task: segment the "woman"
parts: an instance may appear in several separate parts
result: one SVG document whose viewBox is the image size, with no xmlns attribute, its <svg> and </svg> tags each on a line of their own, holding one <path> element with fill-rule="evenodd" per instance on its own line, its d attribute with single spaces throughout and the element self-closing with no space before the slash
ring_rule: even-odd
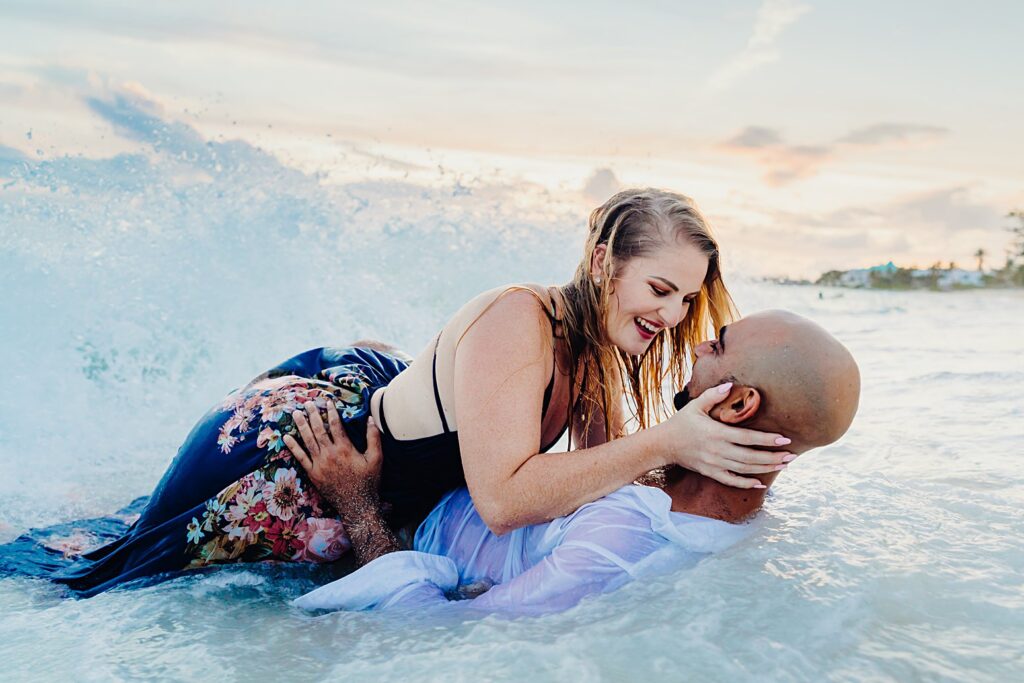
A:
<svg viewBox="0 0 1024 683">
<path fill-rule="evenodd" d="M 345 509 L 345 526 L 336 513 L 347 491 L 326 472 L 306 473 L 292 455 L 299 429 L 323 429 L 321 413 L 330 403 L 340 412 L 346 433 L 361 451 L 366 447 L 368 420 L 380 425 L 384 457 L 378 496 L 359 496 L 381 506 L 392 529 L 418 523 L 448 490 L 467 484 L 482 519 L 496 534 L 566 514 L 660 466 L 675 463 L 736 487 L 761 486 L 757 480 L 736 475 L 781 469 L 786 452 L 766 451 L 789 442 L 783 436 L 721 426 L 706 415 L 711 400 L 696 402 L 666 420 L 663 380 L 669 377 L 673 391 L 683 387 L 687 354 L 713 330 L 731 321 L 734 308 L 720 275 L 718 247 L 704 218 L 688 197 L 658 190 L 629 190 L 618 193 L 591 214 L 585 253 L 571 282 L 560 287 L 516 286 L 487 291 L 463 306 L 415 361 L 381 345 L 311 350 L 283 363 L 231 395 L 197 424 L 134 524 L 110 544 L 78 557 L 73 524 L 24 536 L 0 554 L 0 566 L 25 571 L 24 548 L 46 554 L 34 564 L 82 595 L 91 595 L 129 579 L 220 562 L 272 559 L 334 561 L 350 546 L 346 532 L 390 536 L 390 529 L 365 529 L 359 510 Z M 567 428 L 575 451 L 548 453 Z M 627 436 L 624 394 L 639 430 Z M 109 518 L 91 526 L 113 534 Z M 324 501 L 319 488 L 335 497 Z"/>
</svg>

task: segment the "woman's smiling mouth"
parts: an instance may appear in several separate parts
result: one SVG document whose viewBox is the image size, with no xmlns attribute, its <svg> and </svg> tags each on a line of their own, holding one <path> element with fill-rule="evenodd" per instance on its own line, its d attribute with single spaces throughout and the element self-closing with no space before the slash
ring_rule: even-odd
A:
<svg viewBox="0 0 1024 683">
<path fill-rule="evenodd" d="M 642 338 L 648 341 L 653 338 L 660 328 L 659 327 L 640 317 L 636 317 L 634 320 L 634 324 Z"/>
</svg>

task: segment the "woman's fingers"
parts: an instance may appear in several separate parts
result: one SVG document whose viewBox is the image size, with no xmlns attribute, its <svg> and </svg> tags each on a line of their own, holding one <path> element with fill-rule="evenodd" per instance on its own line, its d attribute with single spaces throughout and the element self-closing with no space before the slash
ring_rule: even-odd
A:
<svg viewBox="0 0 1024 683">
<path fill-rule="evenodd" d="M 769 433 L 753 430 L 734 427 L 726 427 L 726 439 L 731 442 L 740 445 L 765 447 L 770 448 L 777 448 L 791 444 L 791 439 L 776 433 Z"/>
<path fill-rule="evenodd" d="M 733 460 L 724 460 L 724 468 L 735 473 L 746 474 L 763 474 L 781 470 L 786 468 L 787 464 L 751 464 L 746 462 Z"/>
<path fill-rule="evenodd" d="M 292 455 L 299 463 L 306 472 L 310 473 L 313 468 L 312 462 L 309 456 L 294 438 L 290 434 L 286 434 L 283 438 L 284 443 Z"/>
<path fill-rule="evenodd" d="M 755 466 L 775 466 L 787 463 L 796 458 L 793 454 L 787 451 L 764 451 L 728 444 L 720 452 L 722 459 L 733 461 Z"/>
<path fill-rule="evenodd" d="M 300 410 L 297 410 L 292 413 L 293 420 L 305 447 L 308 451 L 312 459 L 317 459 L 320 455 L 320 451 L 319 444 L 311 429 L 304 412 Z"/>
<path fill-rule="evenodd" d="M 703 392 L 695 399 L 691 401 L 691 405 L 695 405 L 701 412 L 708 413 L 717 404 L 724 400 L 727 396 L 733 384 L 731 381 L 717 386 L 710 387 Z"/>
<path fill-rule="evenodd" d="M 308 421 L 313 433 L 322 449 L 330 446 L 332 442 L 325 429 L 324 423 L 314 402 L 310 401 L 305 404 L 305 408 Z"/>
<path fill-rule="evenodd" d="M 739 476 L 723 469 L 709 474 L 710 477 L 728 486 L 744 489 L 763 489 L 768 488 L 756 478 Z"/>
</svg>

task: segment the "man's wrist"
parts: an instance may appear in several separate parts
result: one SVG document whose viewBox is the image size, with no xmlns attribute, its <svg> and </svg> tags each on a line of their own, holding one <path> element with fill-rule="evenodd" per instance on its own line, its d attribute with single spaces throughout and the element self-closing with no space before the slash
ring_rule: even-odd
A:
<svg viewBox="0 0 1024 683">
<path fill-rule="evenodd" d="M 382 518 L 381 507 L 379 497 L 375 491 L 365 491 L 347 495 L 341 500 L 336 508 L 345 526 Z"/>
</svg>

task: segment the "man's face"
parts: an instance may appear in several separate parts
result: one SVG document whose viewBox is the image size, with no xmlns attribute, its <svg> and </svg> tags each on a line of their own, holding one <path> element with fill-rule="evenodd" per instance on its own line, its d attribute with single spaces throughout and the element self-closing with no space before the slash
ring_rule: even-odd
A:
<svg viewBox="0 0 1024 683">
<path fill-rule="evenodd" d="M 847 430 L 856 412 L 860 389 L 859 371 L 850 352 L 825 330 L 805 318 L 783 311 L 764 311 L 721 328 L 717 339 L 702 343 L 695 350 L 696 359 L 684 395 L 677 398 L 677 405 L 701 394 L 710 388 L 729 381 L 756 390 L 760 395 L 758 415 L 776 425 L 773 429 L 800 431 L 804 450 L 836 441 Z M 774 415 L 764 404 L 766 394 L 771 394 L 776 406 L 786 406 L 784 413 Z M 728 408 L 723 402 L 710 411 L 713 418 Z"/>
<path fill-rule="evenodd" d="M 773 323 L 763 315 L 756 314 L 720 328 L 717 339 L 703 342 L 695 348 L 695 359 L 690 380 L 686 386 L 686 391 L 688 398 L 696 397 L 709 388 L 727 381 L 748 354 L 755 352 L 758 341 L 764 342 L 772 333 Z"/>
</svg>

